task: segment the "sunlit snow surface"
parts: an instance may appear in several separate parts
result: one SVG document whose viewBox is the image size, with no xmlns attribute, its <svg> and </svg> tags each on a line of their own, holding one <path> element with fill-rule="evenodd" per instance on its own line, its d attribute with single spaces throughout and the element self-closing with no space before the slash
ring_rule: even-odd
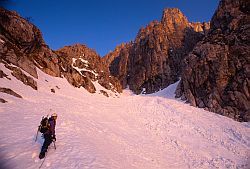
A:
<svg viewBox="0 0 250 169">
<path fill-rule="evenodd" d="M 59 115 L 56 128 L 57 141 L 56 149 L 51 145 L 42 168 L 63 169 L 157 169 L 172 169 L 232 168 L 249 168 L 250 152 L 250 123 L 240 123 L 228 118 L 190 106 L 181 101 L 174 98 L 176 83 L 157 93 L 149 95 L 133 95 L 128 89 L 117 97 L 106 97 L 99 93 L 91 94 L 82 88 L 74 88 L 64 79 L 51 77 L 39 71 L 38 92 L 26 86 L 12 76 L 9 71 L 0 64 L 0 68 L 12 79 L 0 78 L 0 87 L 7 87 L 22 95 L 23 100 L 0 92 L 0 98 L 5 99 L 8 103 L 0 103 L 0 151 L 1 165 L 7 165 L 11 169 L 38 169 L 42 162 L 38 157 L 43 140 L 39 135 L 37 143 L 35 139 L 38 125 L 42 116 L 55 111 Z M 55 89 L 55 93 L 50 92 L 51 88 Z"/>
</svg>

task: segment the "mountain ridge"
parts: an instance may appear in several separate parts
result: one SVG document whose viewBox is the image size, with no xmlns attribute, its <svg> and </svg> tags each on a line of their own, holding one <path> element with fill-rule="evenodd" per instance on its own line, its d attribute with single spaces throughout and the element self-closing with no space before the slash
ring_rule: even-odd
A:
<svg viewBox="0 0 250 169">
<path fill-rule="evenodd" d="M 239 121 L 250 121 L 250 115 L 249 50 L 249 2 L 241 0 L 221 0 L 218 8 L 212 18 L 210 27 L 210 23 L 197 23 L 189 22 L 183 13 L 177 8 L 164 9 L 162 16 L 161 21 L 152 21 L 147 26 L 140 29 L 137 34 L 134 41 L 118 45 L 115 50 L 109 53 L 102 58 L 92 49 L 90 49 L 85 45 L 77 44 L 64 47 L 56 51 L 51 50 L 45 43 L 42 37 L 42 34 L 38 28 L 25 19 L 21 17 L 15 12 L 10 12 L 0 7 L 0 26 L 1 30 L 0 39 L 0 52 L 1 56 L 0 61 L 10 70 L 14 76 L 25 84 L 37 90 L 37 73 L 36 68 L 40 69 L 51 76 L 65 78 L 72 85 L 76 87 L 82 87 L 91 93 L 101 92 L 100 93 L 108 97 L 114 94 L 116 97 L 123 89 L 128 87 L 136 94 L 142 93 L 147 94 L 156 92 L 165 88 L 171 84 L 177 82 L 181 76 L 181 81 L 176 91 L 176 97 L 180 97 L 192 105 L 198 107 L 227 116 Z M 99 92 L 96 86 L 96 82 L 100 85 L 106 89 Z M 0 74 L 0 78 L 8 78 L 1 69 Z M 51 89 L 51 92 L 56 91 Z"/>
<path fill-rule="evenodd" d="M 161 21 L 156 20 L 149 23 L 145 28 L 143 26 L 138 32 L 134 41 L 126 44 L 122 44 L 116 48 L 113 54 L 111 52 L 103 57 L 104 63 L 107 59 L 106 64 L 109 64 L 111 74 L 117 77 L 121 82 L 123 88 L 127 88 L 127 84 L 131 90 L 137 94 L 141 93 L 145 89 L 145 93 L 152 93 L 167 87 L 168 85 L 177 81 L 180 75 L 181 65 L 181 61 L 188 52 L 190 52 L 196 43 L 203 38 L 208 31 L 209 27 L 209 23 L 189 23 L 185 15 L 177 8 L 166 8 L 163 12 Z M 119 51 L 121 51 L 120 57 L 119 55 Z M 114 62 L 112 63 L 112 58 Z"/>
<path fill-rule="evenodd" d="M 1 58 L 0 62 L 4 63 L 7 68 L 11 69 L 14 73 L 14 69 L 18 71 L 16 78 L 20 79 L 24 83 L 34 87 L 35 91 L 37 89 L 36 85 L 37 73 L 36 68 L 38 68 L 50 75 L 56 77 L 65 77 L 69 83 L 76 87 L 83 87 L 91 93 L 95 93 L 96 89 L 93 83 L 95 80 L 106 88 L 105 95 L 108 96 L 107 91 L 111 91 L 119 93 L 121 90 L 119 83 L 114 77 L 110 76 L 109 71 L 101 72 L 102 66 L 100 56 L 84 45 L 75 45 L 63 48 L 73 50 L 78 49 L 90 54 L 89 60 L 99 71 L 100 75 L 96 75 L 100 78 L 95 77 L 95 73 L 85 69 L 83 70 L 78 69 L 80 54 L 76 52 L 69 57 L 66 51 L 64 53 L 60 50 L 56 51 L 51 50 L 45 43 L 42 37 L 42 34 L 38 28 L 34 25 L 14 12 L 13 12 L 0 8 L 0 21 L 1 29 L 0 40 L 1 38 L 0 47 Z M 73 67 L 72 60 L 74 57 L 77 63 Z M 25 75 L 22 71 L 28 72 L 30 76 Z M 29 81 L 32 83 L 25 83 Z M 85 53 L 81 53 L 82 56 Z"/>
</svg>

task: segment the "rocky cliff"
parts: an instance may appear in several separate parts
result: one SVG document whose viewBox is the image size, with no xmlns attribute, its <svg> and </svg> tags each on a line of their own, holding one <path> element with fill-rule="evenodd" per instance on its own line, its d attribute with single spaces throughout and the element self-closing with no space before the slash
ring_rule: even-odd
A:
<svg viewBox="0 0 250 169">
<path fill-rule="evenodd" d="M 182 67 L 181 62 L 184 56 L 188 54 L 193 48 L 196 43 L 206 34 L 209 28 L 209 23 L 189 23 L 186 17 L 181 12 L 179 9 L 174 8 L 170 9 L 165 9 L 162 16 L 161 22 L 155 21 L 152 22 L 144 28 L 140 29 L 134 41 L 130 43 L 119 46 L 112 52 L 103 58 L 109 66 L 112 75 L 116 76 L 120 81 L 124 89 L 128 85 L 131 90 L 138 94 L 143 91 L 146 93 L 151 93 L 157 91 L 166 87 L 170 84 L 176 82 L 179 78 Z"/>
<path fill-rule="evenodd" d="M 132 46 L 132 42 L 128 43 L 124 43 L 116 47 L 115 50 L 109 53 L 104 57 L 102 59 L 103 63 L 108 67 L 111 74 L 119 79 L 120 83 L 121 84 L 123 89 L 127 87 L 128 83 L 128 71 L 129 67 L 128 66 L 129 62 L 129 58 L 130 50 Z"/>
<path fill-rule="evenodd" d="M 95 50 L 89 48 L 85 45 L 77 44 L 70 46 L 66 46 L 56 51 L 57 54 L 63 61 L 61 66 L 64 71 L 64 75 L 68 80 L 69 82 L 75 86 L 80 86 L 78 85 L 85 87 L 89 92 L 94 93 L 96 90 L 92 82 L 96 81 L 102 86 L 109 90 L 113 91 L 114 92 L 122 92 L 122 90 L 121 86 L 119 82 L 115 77 L 111 76 L 108 69 L 106 65 L 103 64 L 100 57 L 95 51 Z"/>
<path fill-rule="evenodd" d="M 42 37 L 42 34 L 39 29 L 27 20 L 21 17 L 15 12 L 13 12 L 0 8 L 0 62 L 4 64 L 9 69 L 12 71 L 12 75 L 25 84 L 30 86 L 36 90 L 37 86 L 36 80 L 38 77 L 37 72 L 37 68 L 41 69 L 44 72 L 52 76 L 61 77 L 65 77 L 74 87 L 83 87 L 93 94 L 96 90 L 93 82 L 97 82 L 105 88 L 114 92 L 121 92 L 121 86 L 117 79 L 111 76 L 107 68 L 103 67 L 100 57 L 93 50 L 89 49 L 84 45 L 75 45 L 70 47 L 66 47 L 55 52 L 50 49 L 45 43 Z M 0 74 L 4 75 L 4 73 L 1 69 Z M 5 76 L 1 76 L 1 78 L 8 78 Z M 108 94 L 103 91 L 103 93 Z"/>
<path fill-rule="evenodd" d="M 206 38 L 199 42 L 191 53 L 184 59 L 185 67 L 182 76 L 182 80 L 176 92 L 177 97 L 181 97 L 191 103 L 191 105 L 200 107 L 235 119 L 241 121 L 250 121 L 250 37 L 250 2 L 243 0 L 222 0 L 211 21 L 211 28 Z"/>
</svg>

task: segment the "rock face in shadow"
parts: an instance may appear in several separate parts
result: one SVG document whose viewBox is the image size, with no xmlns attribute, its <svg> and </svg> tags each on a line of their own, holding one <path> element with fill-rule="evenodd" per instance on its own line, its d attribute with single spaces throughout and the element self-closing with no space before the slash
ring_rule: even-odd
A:
<svg viewBox="0 0 250 169">
<path fill-rule="evenodd" d="M 128 83 L 128 78 L 129 66 L 128 68 L 129 60 L 130 49 L 132 46 L 132 42 L 128 43 L 124 43 L 116 47 L 115 50 L 109 53 L 104 57 L 102 59 L 103 63 L 107 66 L 111 74 L 117 78 L 118 78 L 119 81 L 123 89 L 127 87 Z"/>
<path fill-rule="evenodd" d="M 182 76 L 182 80 L 176 92 L 177 96 L 187 100 L 191 105 L 203 108 L 235 119 L 241 121 L 250 121 L 250 37 L 250 2 L 243 0 L 222 0 L 211 21 L 211 28 L 207 37 L 197 44 L 193 51 L 184 59 L 185 67 Z"/>
<path fill-rule="evenodd" d="M 134 41 L 129 43 L 118 46 L 115 50 L 104 57 L 103 59 L 109 66 L 111 74 L 118 78 L 124 89 L 128 84 L 130 89 L 137 94 L 141 93 L 143 91 L 150 93 L 160 90 L 177 81 L 180 75 L 182 68 L 181 62 L 185 56 L 191 51 L 197 42 L 202 39 L 209 28 L 209 23 L 189 23 L 186 17 L 182 14 L 180 10 L 175 8 L 165 9 L 162 16 L 161 22 L 155 21 L 152 22 L 144 28 L 140 29 Z"/>
<path fill-rule="evenodd" d="M 121 86 L 118 80 L 110 75 L 109 71 L 106 66 L 102 65 L 102 61 L 95 51 L 86 47 L 85 45 L 75 45 L 71 47 L 66 47 L 56 52 L 51 50 L 45 43 L 42 37 L 42 34 L 39 29 L 27 20 L 18 15 L 16 12 L 12 12 L 0 7 L 0 62 L 4 64 L 6 68 L 10 69 L 13 75 L 19 80 L 37 90 L 36 80 L 38 77 L 36 68 L 38 68 L 49 75 L 57 77 L 65 77 L 74 87 L 83 87 L 93 94 L 96 90 L 93 82 L 95 81 L 105 88 L 114 92 L 121 92 Z M 86 65 L 80 61 L 81 59 L 85 59 L 89 67 L 83 67 Z M 4 72 L 0 69 L 0 76 L 5 76 Z M 31 75 L 30 77 L 25 75 L 22 71 L 26 72 Z M 84 54 L 83 58 L 79 57 Z M 80 71 L 77 69 L 83 69 Z M 73 59 L 75 59 L 73 64 Z"/>
</svg>

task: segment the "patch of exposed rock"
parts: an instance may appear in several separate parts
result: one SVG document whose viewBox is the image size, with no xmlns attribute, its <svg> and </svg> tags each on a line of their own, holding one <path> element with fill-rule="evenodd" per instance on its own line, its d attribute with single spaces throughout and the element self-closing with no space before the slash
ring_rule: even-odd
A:
<svg viewBox="0 0 250 169">
<path fill-rule="evenodd" d="M 235 119 L 241 121 L 250 121 L 250 39 L 250 2 L 243 0 L 222 0 L 211 21 L 211 29 L 207 37 L 197 44 L 193 51 L 185 58 L 185 68 L 183 72 L 182 79 L 176 92 L 178 98 L 179 97 L 186 98 L 191 105 L 203 108 Z"/>
<path fill-rule="evenodd" d="M 7 101 L 1 98 L 0 99 L 0 103 L 7 103 Z"/>
<path fill-rule="evenodd" d="M 18 94 L 11 89 L 7 88 L 4 88 L 0 87 L 0 92 L 8 94 L 19 98 L 22 98 L 22 96 Z"/>
<path fill-rule="evenodd" d="M 5 66 L 9 69 L 12 70 L 12 73 L 11 73 L 15 78 L 19 80 L 24 84 L 31 87 L 36 90 L 37 90 L 37 82 L 30 76 L 28 76 L 24 73 L 23 73 L 21 69 L 17 67 L 10 66 L 6 64 Z"/>
<path fill-rule="evenodd" d="M 10 80 L 8 77 L 8 75 L 6 75 L 1 69 L 0 71 L 0 78 L 6 78 Z"/>
<path fill-rule="evenodd" d="M 102 90 L 99 91 L 104 95 L 104 96 L 109 97 L 108 93 L 106 91 Z"/>
</svg>

